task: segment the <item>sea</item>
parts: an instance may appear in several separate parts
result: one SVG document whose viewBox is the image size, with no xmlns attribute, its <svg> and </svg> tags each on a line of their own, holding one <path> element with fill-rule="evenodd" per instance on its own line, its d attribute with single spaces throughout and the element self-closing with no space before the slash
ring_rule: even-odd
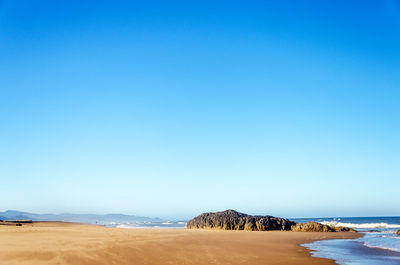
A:
<svg viewBox="0 0 400 265">
<path fill-rule="evenodd" d="M 327 218 L 290 218 L 290 220 L 302 223 L 314 221 L 333 226 L 351 227 L 364 235 L 360 238 L 356 239 L 338 239 L 317 241 L 302 245 L 311 251 L 312 256 L 316 257 L 334 259 L 338 265 L 400 265 L 400 235 L 395 234 L 400 228 L 400 217 L 331 217 Z M 125 223 L 109 223 L 108 226 L 123 228 L 170 228 L 183 229 L 186 225 L 186 221 L 163 221 L 161 222 Z"/>
<path fill-rule="evenodd" d="M 135 228 L 140 229 L 147 228 L 151 229 L 152 228 L 158 229 L 162 228 L 175 229 L 184 229 L 186 226 L 187 221 L 162 221 L 158 222 L 127 222 L 121 223 L 117 222 L 99 223 L 108 227 L 125 228 L 130 228 L 134 229 Z"/>
<path fill-rule="evenodd" d="M 355 229 L 363 234 L 362 238 L 354 239 L 339 239 L 318 241 L 302 245 L 310 250 L 313 257 L 327 258 L 335 260 L 337 264 L 342 265 L 400 265 L 400 235 L 395 234 L 400 228 L 400 217 L 338 217 L 334 218 L 292 219 L 295 221 L 303 223 L 305 222 L 314 221 L 324 224 L 347 227 Z"/>
</svg>

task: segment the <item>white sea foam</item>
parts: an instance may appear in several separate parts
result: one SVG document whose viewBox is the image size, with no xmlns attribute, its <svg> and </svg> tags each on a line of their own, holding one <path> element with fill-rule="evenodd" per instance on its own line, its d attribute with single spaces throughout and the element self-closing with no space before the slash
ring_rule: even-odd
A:
<svg viewBox="0 0 400 265">
<path fill-rule="evenodd" d="M 400 217 L 374 217 L 363 218 L 337 218 L 329 220 L 320 219 L 314 220 L 321 223 L 332 226 L 339 226 L 353 228 L 358 231 L 363 232 L 364 236 L 356 239 L 342 239 L 317 241 L 306 245 L 312 252 L 313 256 L 324 258 L 328 258 L 335 259 L 337 264 L 346 265 L 360 264 L 379 265 L 396 265 L 400 264 L 400 235 L 396 234 L 400 227 Z M 365 249 L 361 252 L 357 250 L 363 245 Z M 374 250 L 372 248 L 377 249 L 387 250 L 387 252 Z M 371 251 L 366 250 L 370 247 Z"/>
<path fill-rule="evenodd" d="M 120 224 L 115 227 L 120 228 L 140 228 L 138 226 L 134 225 Z"/>
<path fill-rule="evenodd" d="M 333 221 L 324 221 L 320 223 L 323 224 L 333 226 L 347 227 L 352 228 L 365 229 L 384 228 L 388 229 L 389 228 L 400 228 L 400 224 L 396 224 L 380 223 L 364 223 L 360 224 L 350 223 L 341 222 Z"/>
<path fill-rule="evenodd" d="M 365 246 L 373 248 L 377 248 L 400 252 L 400 237 L 395 234 L 381 233 L 368 233 L 363 237 L 358 240 L 363 241 Z"/>
<path fill-rule="evenodd" d="M 373 244 L 366 242 L 365 241 L 364 245 L 371 248 L 377 248 L 387 250 L 398 252 L 400 252 L 400 248 L 396 247 L 388 246 L 385 244 Z"/>
</svg>

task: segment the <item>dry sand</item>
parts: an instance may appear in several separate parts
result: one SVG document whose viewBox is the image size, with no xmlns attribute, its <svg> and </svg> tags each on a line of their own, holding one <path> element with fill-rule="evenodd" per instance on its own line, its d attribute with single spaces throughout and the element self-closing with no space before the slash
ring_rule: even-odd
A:
<svg viewBox="0 0 400 265">
<path fill-rule="evenodd" d="M 0 265 L 36 264 L 40 265 L 53 264 L 94 264 L 98 265 L 151 264 L 163 265 L 168 264 L 252 264 L 290 265 L 335 264 L 332 260 L 312 258 L 306 249 L 299 244 L 321 239 L 336 238 L 354 238 L 360 236 L 355 233 L 318 233 L 273 231 L 263 232 L 171 229 L 135 229 L 109 228 L 98 226 L 68 223 L 50 222 L 41 222 L 20 226 L 0 226 Z"/>
</svg>

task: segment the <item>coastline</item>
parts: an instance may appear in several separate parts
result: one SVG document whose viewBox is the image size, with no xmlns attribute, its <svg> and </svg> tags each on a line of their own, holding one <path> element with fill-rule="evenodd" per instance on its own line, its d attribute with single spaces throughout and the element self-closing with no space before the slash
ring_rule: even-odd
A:
<svg viewBox="0 0 400 265">
<path fill-rule="evenodd" d="M 364 237 L 348 240 L 330 240 L 316 241 L 301 245 L 308 249 L 313 257 L 334 259 L 337 264 L 368 264 L 391 265 L 399 264 L 400 260 L 400 254 L 399 252 L 380 247 L 372 247 L 365 244 L 365 240 L 369 233 L 360 233 Z"/>
<path fill-rule="evenodd" d="M 319 240 L 357 238 L 362 234 L 343 232 L 329 233 L 313 232 L 267 231 L 262 232 L 246 231 L 204 230 L 170 229 L 140 229 L 112 228 L 100 226 L 75 223 L 53 222 L 36 222 L 20 226 L 8 226 L 0 227 L 0 264 L 34 264 L 132 264 L 133 260 L 135 264 L 263 264 L 295 264 L 300 265 L 311 264 L 334 265 L 334 261 L 329 259 L 312 257 L 310 251 L 301 245 Z"/>
</svg>

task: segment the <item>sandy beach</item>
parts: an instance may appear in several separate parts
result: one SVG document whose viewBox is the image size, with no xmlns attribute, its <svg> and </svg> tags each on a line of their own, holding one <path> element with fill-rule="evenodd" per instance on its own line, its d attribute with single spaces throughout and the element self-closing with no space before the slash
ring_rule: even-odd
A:
<svg viewBox="0 0 400 265">
<path fill-rule="evenodd" d="M 99 226 L 70 223 L 52 222 L 40 222 L 21 226 L 0 226 L 0 265 L 39 264 L 108 264 L 237 264 L 294 264 L 298 265 L 307 264 L 335 264 L 332 260 L 313 258 L 305 248 L 300 246 L 300 244 L 322 239 L 341 238 L 354 238 L 360 236 L 355 233 L 316 233 L 272 231 L 264 232 L 234 231 L 170 229 L 134 229 L 110 228 Z"/>
</svg>

